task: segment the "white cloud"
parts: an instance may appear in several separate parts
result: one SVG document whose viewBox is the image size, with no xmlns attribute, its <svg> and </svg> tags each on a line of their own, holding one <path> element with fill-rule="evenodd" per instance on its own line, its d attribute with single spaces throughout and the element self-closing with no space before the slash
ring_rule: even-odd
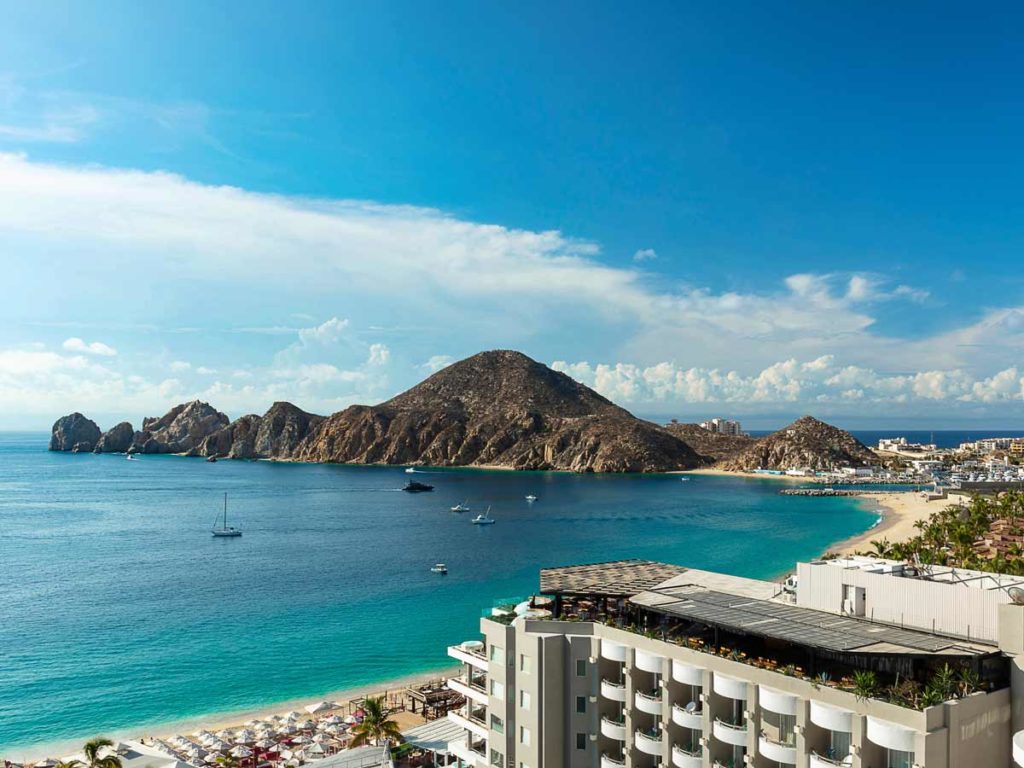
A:
<svg viewBox="0 0 1024 768">
<path fill-rule="evenodd" d="M 657 259 L 658 256 L 655 250 L 650 248 L 644 248 L 636 251 L 633 256 L 633 261 L 638 262 L 649 261 Z"/>
<path fill-rule="evenodd" d="M 181 372 L 190 370 L 192 367 L 190 363 L 186 361 L 177 360 L 170 362 L 170 370 L 174 372 Z"/>
<path fill-rule="evenodd" d="M 349 320 L 333 317 L 317 326 L 299 329 L 298 334 L 300 342 L 308 344 L 312 343 L 329 344 L 338 341 L 343 335 L 349 324 Z"/>
<path fill-rule="evenodd" d="M 97 341 L 87 343 L 79 337 L 72 337 L 65 340 L 62 345 L 65 350 L 100 356 L 111 357 L 117 355 L 117 351 L 108 345 Z"/>
<path fill-rule="evenodd" d="M 433 355 L 424 363 L 420 367 L 427 370 L 432 373 L 436 372 L 450 365 L 455 360 L 449 355 Z"/>
<path fill-rule="evenodd" d="M 196 369 L 196 373 L 200 375 L 212 375 L 217 373 L 217 370 L 209 367 L 204 366 L 200 366 Z"/>
<path fill-rule="evenodd" d="M 387 364 L 390 358 L 390 350 L 385 344 L 375 343 L 370 345 L 368 364 L 375 366 L 383 366 Z"/>
</svg>

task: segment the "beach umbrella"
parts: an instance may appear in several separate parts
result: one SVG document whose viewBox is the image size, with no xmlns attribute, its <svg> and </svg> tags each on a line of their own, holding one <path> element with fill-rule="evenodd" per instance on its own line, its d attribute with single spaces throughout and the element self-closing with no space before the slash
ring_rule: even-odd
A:
<svg viewBox="0 0 1024 768">
<path fill-rule="evenodd" d="M 216 733 L 216 736 L 221 739 L 228 740 L 233 737 L 233 731 L 229 729 L 225 729 Z"/>
<path fill-rule="evenodd" d="M 252 751 L 243 745 L 239 745 L 234 748 L 230 750 L 229 754 L 233 757 L 240 758 L 246 758 L 252 756 Z"/>
<path fill-rule="evenodd" d="M 304 713 L 296 711 L 292 711 L 283 716 L 290 721 L 296 721 L 304 718 L 305 717 Z"/>
<path fill-rule="evenodd" d="M 312 719 L 307 719 L 295 725 L 302 730 L 312 730 L 316 727 L 316 723 Z"/>
<path fill-rule="evenodd" d="M 295 734 L 298 730 L 293 723 L 289 723 L 284 725 L 280 728 L 280 732 L 284 734 Z"/>
<path fill-rule="evenodd" d="M 297 744 L 307 744 L 312 742 L 312 739 L 310 737 L 303 734 L 296 737 L 292 741 Z"/>
<path fill-rule="evenodd" d="M 323 746 L 317 743 L 313 743 L 303 750 L 304 757 L 321 757 L 326 754 Z"/>
<path fill-rule="evenodd" d="M 34 765 L 40 768 L 52 768 L 57 765 L 59 761 L 52 758 L 47 758 L 43 760 L 35 763 Z"/>
<path fill-rule="evenodd" d="M 263 738 L 255 742 L 255 746 L 261 749 L 265 750 L 269 750 L 277 745 L 273 740 L 267 738 Z"/>
<path fill-rule="evenodd" d="M 330 740 L 330 737 L 326 734 L 322 733 L 318 733 L 312 736 L 312 741 L 316 743 L 323 743 Z"/>
<path fill-rule="evenodd" d="M 336 708 L 338 706 L 333 703 L 325 701 L 321 701 L 304 707 L 307 713 L 316 714 L 322 712 L 329 711 Z"/>
<path fill-rule="evenodd" d="M 323 723 L 329 725 L 333 725 L 340 724 L 344 721 L 341 717 L 335 714 L 328 717 L 321 721 Z"/>
<path fill-rule="evenodd" d="M 356 724 L 359 720 L 353 715 L 349 715 L 344 718 L 344 723 L 351 725 Z"/>
<path fill-rule="evenodd" d="M 264 723 L 266 721 L 256 718 L 250 720 L 245 723 L 246 726 L 255 728 Z"/>
<path fill-rule="evenodd" d="M 251 729 L 243 729 L 235 734 L 235 742 L 249 743 L 256 740 L 256 735 Z"/>
</svg>

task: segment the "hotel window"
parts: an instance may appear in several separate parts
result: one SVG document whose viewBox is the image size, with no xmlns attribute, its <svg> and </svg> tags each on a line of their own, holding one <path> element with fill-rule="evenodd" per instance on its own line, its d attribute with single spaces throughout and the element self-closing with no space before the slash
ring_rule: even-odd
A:
<svg viewBox="0 0 1024 768">
<path fill-rule="evenodd" d="M 585 696 L 577 696 L 575 699 L 575 709 L 576 713 L 582 714 L 586 712 L 586 706 L 587 702 Z"/>
<path fill-rule="evenodd" d="M 528 728 L 524 726 L 520 726 L 520 740 L 521 744 L 528 746 L 530 745 L 530 732 Z"/>
<path fill-rule="evenodd" d="M 530 657 L 524 654 L 520 654 L 520 671 L 529 674 L 531 669 Z"/>
<path fill-rule="evenodd" d="M 575 664 L 577 677 L 585 677 L 587 674 L 587 663 L 586 659 L 577 659 Z"/>
<path fill-rule="evenodd" d="M 490 726 L 493 731 L 499 734 L 503 734 L 504 730 L 504 724 L 502 718 L 492 714 L 491 719 Z"/>
<path fill-rule="evenodd" d="M 492 678 L 490 681 L 490 694 L 497 698 L 503 698 L 505 690 L 503 683 Z"/>
<path fill-rule="evenodd" d="M 886 768 L 912 768 L 914 755 L 910 752 L 906 752 L 888 749 L 887 756 Z"/>
<path fill-rule="evenodd" d="M 504 662 L 504 657 L 503 650 L 500 646 L 492 645 L 490 647 L 490 661 L 494 662 L 499 664 Z"/>
<path fill-rule="evenodd" d="M 504 755 L 496 750 L 492 749 L 490 757 L 490 762 L 492 766 L 496 766 L 498 768 L 504 768 Z"/>
<path fill-rule="evenodd" d="M 586 733 L 577 732 L 576 735 L 576 750 L 585 750 L 587 747 L 587 737 Z"/>
<path fill-rule="evenodd" d="M 524 690 L 520 690 L 520 707 L 525 710 L 529 710 L 531 705 L 531 698 L 529 692 Z"/>
</svg>

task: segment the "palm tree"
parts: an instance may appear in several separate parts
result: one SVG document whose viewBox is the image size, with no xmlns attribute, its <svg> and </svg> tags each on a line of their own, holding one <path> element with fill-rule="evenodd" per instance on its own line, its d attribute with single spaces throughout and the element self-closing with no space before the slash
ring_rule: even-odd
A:
<svg viewBox="0 0 1024 768">
<path fill-rule="evenodd" d="M 114 742 L 109 739 L 102 737 L 98 737 L 91 740 L 85 744 L 83 750 L 86 760 L 84 764 L 84 768 L 122 768 L 122 762 L 119 756 L 110 749 L 114 746 Z M 110 750 L 110 754 L 101 755 L 102 752 Z"/>
<path fill-rule="evenodd" d="M 365 716 L 362 722 L 354 726 L 351 732 L 355 735 L 349 744 L 349 748 L 373 744 L 379 744 L 384 740 L 392 741 L 398 743 L 403 741 L 398 724 L 393 720 L 389 718 L 389 712 L 384 705 L 384 696 L 375 698 L 371 697 L 366 699 L 363 705 Z"/>
</svg>

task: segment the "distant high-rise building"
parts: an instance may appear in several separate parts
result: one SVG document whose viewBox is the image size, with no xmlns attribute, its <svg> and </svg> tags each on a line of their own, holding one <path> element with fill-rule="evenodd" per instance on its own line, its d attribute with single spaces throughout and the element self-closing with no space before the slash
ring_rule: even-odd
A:
<svg viewBox="0 0 1024 768">
<path fill-rule="evenodd" d="M 740 422 L 733 420 L 718 418 L 717 417 L 700 423 L 701 427 L 708 431 L 721 434 L 739 436 L 744 434 Z"/>
</svg>

